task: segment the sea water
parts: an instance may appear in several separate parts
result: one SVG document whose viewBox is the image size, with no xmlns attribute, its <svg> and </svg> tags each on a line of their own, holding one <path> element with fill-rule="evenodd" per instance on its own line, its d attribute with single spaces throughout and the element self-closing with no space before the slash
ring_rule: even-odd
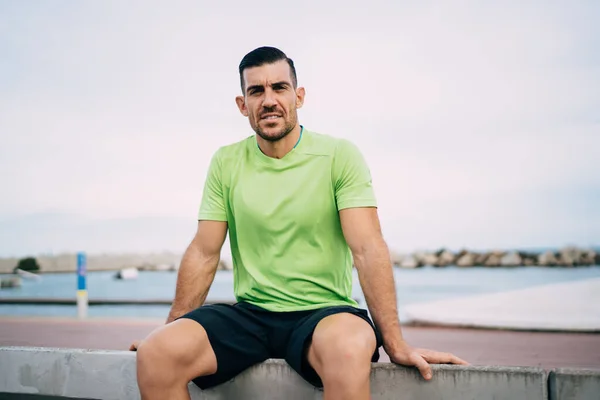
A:
<svg viewBox="0 0 600 400">
<path fill-rule="evenodd" d="M 480 267 L 470 268 L 448 267 L 439 268 L 427 267 L 412 269 L 394 269 L 399 312 L 401 319 L 404 319 L 403 307 L 410 304 L 525 288 L 547 284 L 572 281 L 600 277 L 600 266 L 572 268 L 525 267 L 509 268 L 488 268 Z M 172 300 L 174 296 L 177 272 L 160 271 L 154 272 L 142 271 L 136 280 L 119 280 L 114 278 L 115 272 L 105 271 L 101 272 L 89 272 L 87 278 L 88 296 L 95 299 L 149 299 Z M 44 274 L 39 281 L 23 279 L 21 288 L 0 289 L 0 298 L 30 297 L 49 298 L 75 298 L 77 285 L 76 273 L 62 273 L 60 274 Z M 89 307 L 88 316 L 95 317 L 166 318 L 169 311 L 169 305 L 95 305 Z M 62 316 L 75 317 L 77 313 L 76 306 L 42 305 L 0 305 L 0 315 L 23 316 Z M 206 300 L 235 302 L 233 288 L 233 273 L 229 271 L 219 271 L 216 275 Z M 364 298 L 356 271 L 354 271 L 353 296 L 365 307 Z"/>
</svg>

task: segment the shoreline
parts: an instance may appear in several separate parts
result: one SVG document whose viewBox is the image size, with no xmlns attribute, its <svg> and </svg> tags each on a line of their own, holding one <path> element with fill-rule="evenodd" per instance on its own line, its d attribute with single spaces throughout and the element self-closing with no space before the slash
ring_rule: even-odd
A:
<svg viewBox="0 0 600 400">
<path fill-rule="evenodd" d="M 555 270 L 584 269 L 600 268 L 600 264 L 572 265 L 574 266 L 556 265 L 510 265 L 488 266 L 484 265 L 462 266 L 454 264 L 442 265 L 420 265 L 413 267 L 404 267 L 393 263 L 392 268 L 401 270 L 408 269 L 420 269 L 424 268 L 441 269 L 470 270 L 474 269 L 491 270 L 498 270 L 502 269 L 506 270 L 517 269 L 532 269 L 536 268 L 540 269 Z M 105 272 L 112 272 L 116 273 L 126 269 L 136 269 L 140 272 L 168 272 L 177 273 L 179 269 L 156 269 L 129 267 L 124 268 L 87 268 L 86 273 Z M 56 274 L 73 274 L 77 273 L 77 269 L 60 269 L 58 270 L 45 270 L 33 271 L 34 274 L 42 276 Z M 19 275 L 9 271 L 0 271 L 0 277 L 9 277 Z M 229 272 L 233 269 L 227 268 L 219 268 L 217 272 Z"/>
<path fill-rule="evenodd" d="M 393 266 L 401 268 L 417 268 L 425 266 L 443 267 L 454 266 L 463 268 L 484 267 L 494 268 L 503 267 L 529 267 L 534 266 L 571 268 L 589 266 L 600 266 L 600 247 L 594 246 L 587 247 L 568 246 L 560 248 L 550 248 L 546 250 L 532 251 L 514 249 L 508 250 L 470 250 L 465 248 L 455 251 L 444 248 L 433 251 L 415 251 L 407 253 L 396 252 L 390 247 L 390 260 Z M 159 252 L 155 253 L 125 253 L 85 254 L 85 268 L 89 271 L 119 271 L 123 269 L 135 268 L 140 271 L 151 270 L 161 270 L 178 271 L 183 254 L 171 252 Z M 54 255 L 42 254 L 23 257 L 0 257 L 0 274 L 12 274 L 16 267 L 36 273 L 56 272 L 67 273 L 77 271 L 77 253 L 64 253 Z M 231 257 L 225 257 L 222 252 L 218 270 L 232 270 Z"/>
</svg>

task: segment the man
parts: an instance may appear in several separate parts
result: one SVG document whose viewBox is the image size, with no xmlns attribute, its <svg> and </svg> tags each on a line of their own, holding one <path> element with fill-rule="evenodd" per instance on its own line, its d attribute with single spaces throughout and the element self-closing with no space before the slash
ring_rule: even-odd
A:
<svg viewBox="0 0 600 400">
<path fill-rule="evenodd" d="M 432 378 L 429 363 L 466 363 L 454 355 L 413 348 L 403 340 L 397 312 L 395 286 L 388 249 L 382 237 L 369 170 L 359 150 L 348 141 L 309 131 L 299 124 L 297 111 L 303 104 L 306 90 L 298 86 L 294 62 L 278 49 L 263 46 L 247 54 L 239 65 L 242 94 L 235 101 L 256 134 L 237 143 L 220 148 L 211 160 L 198 217 L 198 229 L 181 262 L 174 302 L 166 324 L 150 334 L 141 344 L 131 346 L 137 353 L 138 384 L 143 399 L 189 399 L 187 384 L 192 380 L 203 389 L 228 381 L 247 368 L 268 358 L 283 358 L 307 381 L 318 387 L 323 386 L 325 399 L 368 399 L 371 361 L 378 361 L 378 349 L 382 345 L 393 362 L 418 368 L 426 380 Z M 237 304 L 202 306 L 215 275 L 222 246 L 229 230 Z M 351 297 L 353 262 L 356 269 L 373 320 Z"/>
</svg>

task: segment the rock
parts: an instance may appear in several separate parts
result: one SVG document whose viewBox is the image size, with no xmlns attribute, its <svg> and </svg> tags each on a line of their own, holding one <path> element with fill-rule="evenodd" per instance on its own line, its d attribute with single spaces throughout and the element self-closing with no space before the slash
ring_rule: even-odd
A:
<svg viewBox="0 0 600 400">
<path fill-rule="evenodd" d="M 538 265 L 543 266 L 553 266 L 557 265 L 557 259 L 553 251 L 546 251 L 538 256 Z"/>
<path fill-rule="evenodd" d="M 456 255 L 455 253 L 455 260 L 457 260 L 461 257 L 469 253 L 469 251 L 465 249 L 461 249 Z"/>
<path fill-rule="evenodd" d="M 503 258 L 504 253 L 499 251 L 496 251 L 489 254 L 484 263 L 485 266 L 495 267 L 496 266 L 501 266 L 502 256 Z"/>
<path fill-rule="evenodd" d="M 518 266 L 522 265 L 522 260 L 520 256 L 517 252 L 511 252 L 502 256 L 500 260 L 500 265 L 503 266 Z"/>
<path fill-rule="evenodd" d="M 572 267 L 576 265 L 576 261 L 570 254 L 566 253 L 564 254 L 559 254 L 557 258 L 557 265 L 559 265 L 565 267 Z"/>
<path fill-rule="evenodd" d="M 217 270 L 225 270 L 229 271 L 233 269 L 226 261 L 222 260 L 220 260 L 218 266 Z"/>
<path fill-rule="evenodd" d="M 582 251 L 580 262 L 580 265 L 590 266 L 595 264 L 596 251 L 589 249 Z"/>
<path fill-rule="evenodd" d="M 522 265 L 525 266 L 535 266 L 536 264 L 536 260 L 531 258 L 524 258 L 523 261 Z"/>
<path fill-rule="evenodd" d="M 464 252 L 463 254 L 459 256 L 456 262 L 456 265 L 460 267 L 470 267 L 474 266 L 478 255 L 474 253 Z"/>
<path fill-rule="evenodd" d="M 476 255 L 474 264 L 477 266 L 484 266 L 490 254 L 488 253 L 481 253 Z"/>
<path fill-rule="evenodd" d="M 392 266 L 400 266 L 404 257 L 405 256 L 401 254 L 390 250 L 390 259 Z"/>
<path fill-rule="evenodd" d="M 582 253 L 579 249 L 572 247 L 567 247 L 560 250 L 558 254 L 557 263 L 558 265 L 570 267 L 575 266 L 580 264 Z"/>
<path fill-rule="evenodd" d="M 419 263 L 420 265 L 427 266 L 432 266 L 436 264 L 438 260 L 437 256 L 434 254 L 430 253 L 426 253 L 422 252 L 424 253 L 415 253 L 415 257 Z"/>
<path fill-rule="evenodd" d="M 443 249 L 436 252 L 437 261 L 434 265 L 439 267 L 446 266 L 454 264 L 455 260 L 455 256 L 449 251 L 445 249 Z"/>
<path fill-rule="evenodd" d="M 537 265 L 538 259 L 538 258 L 537 254 L 525 252 L 518 252 L 518 253 L 521 258 L 521 264 L 524 266 L 533 266 Z"/>
<path fill-rule="evenodd" d="M 405 268 L 412 269 L 421 266 L 415 257 L 414 257 L 410 255 L 405 257 L 404 257 L 399 265 L 401 268 Z"/>
<path fill-rule="evenodd" d="M 581 249 L 574 247 L 565 247 L 558 252 L 557 259 L 557 264 L 563 266 L 578 266 L 585 265 L 587 266 L 596 264 L 596 252 L 591 249 Z"/>
</svg>

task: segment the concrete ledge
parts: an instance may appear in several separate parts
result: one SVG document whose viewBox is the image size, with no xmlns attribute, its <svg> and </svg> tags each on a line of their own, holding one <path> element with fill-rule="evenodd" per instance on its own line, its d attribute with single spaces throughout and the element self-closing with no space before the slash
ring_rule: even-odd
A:
<svg viewBox="0 0 600 400">
<path fill-rule="evenodd" d="M 131 400 L 140 398 L 136 382 L 135 363 L 135 352 L 39 348 L 11 347 L 0 347 L 0 394 L 34 394 L 59 397 L 111 400 Z M 434 366 L 434 379 L 429 382 L 424 381 L 416 370 L 391 364 L 374 363 L 371 376 L 373 400 L 432 399 L 508 399 L 547 399 L 547 372 L 538 368 Z M 190 383 L 191 394 L 193 400 L 276 399 L 294 400 L 322 399 L 322 392 L 304 381 L 283 360 L 270 360 L 251 368 L 225 384 L 203 392 Z"/>
<path fill-rule="evenodd" d="M 549 398 L 552 400 L 589 400 L 595 400 L 600 399 L 600 371 L 565 369 L 557 369 L 550 372 L 549 377 Z"/>
</svg>

